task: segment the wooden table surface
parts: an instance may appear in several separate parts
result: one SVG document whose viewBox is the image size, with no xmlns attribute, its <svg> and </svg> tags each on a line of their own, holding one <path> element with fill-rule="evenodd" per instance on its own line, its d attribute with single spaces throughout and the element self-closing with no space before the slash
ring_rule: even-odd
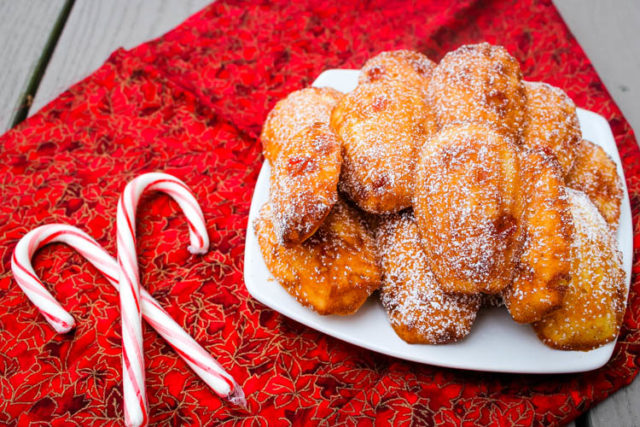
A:
<svg viewBox="0 0 640 427">
<path fill-rule="evenodd" d="M 73 0 L 0 0 L 0 31 L 2 43 L 0 47 L 0 134 L 36 112 L 72 84 L 89 75 L 107 59 L 111 52 L 119 47 L 130 48 L 163 34 L 208 4 L 211 0 L 111 0 L 107 1 Z M 556 6 L 593 64 L 610 93 L 635 131 L 640 130 L 640 0 L 553 0 Z M 577 426 L 640 426 L 640 381 L 635 381 L 632 385 L 620 391 L 571 424 Z"/>
</svg>

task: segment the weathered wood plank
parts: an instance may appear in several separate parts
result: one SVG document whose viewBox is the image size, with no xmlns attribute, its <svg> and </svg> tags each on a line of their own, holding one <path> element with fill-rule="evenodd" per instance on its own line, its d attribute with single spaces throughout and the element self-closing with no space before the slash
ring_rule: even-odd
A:
<svg viewBox="0 0 640 427">
<path fill-rule="evenodd" d="M 25 94 L 39 65 L 40 61 L 58 20 L 64 8 L 66 0 L 32 0 L 27 2 L 23 1 L 0 1 L 0 65 L 0 129 L 0 133 L 4 133 L 11 125 L 25 100 Z"/>
<path fill-rule="evenodd" d="M 640 135 L 640 0 L 619 0 L 612 2 L 608 0 L 553 0 L 554 4 L 588 56 L 612 96 L 635 131 L 635 135 Z"/>
<path fill-rule="evenodd" d="M 161 35 L 178 25 L 191 15 L 209 4 L 212 0 L 113 0 L 101 2 L 85 0 L 77 0 L 74 5 L 37 92 L 29 114 L 33 114 L 71 85 L 87 76 L 101 65 L 113 51 L 120 47 L 130 48 Z"/>
<path fill-rule="evenodd" d="M 627 426 L 631 427 L 640 425 L 640 382 L 636 379 L 631 385 L 617 392 L 606 400 L 591 410 L 588 415 L 590 427 Z"/>
</svg>

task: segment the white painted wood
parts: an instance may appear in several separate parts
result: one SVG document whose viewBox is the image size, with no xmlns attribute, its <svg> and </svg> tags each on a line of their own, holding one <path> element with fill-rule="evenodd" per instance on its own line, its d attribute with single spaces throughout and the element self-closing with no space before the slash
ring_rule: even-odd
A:
<svg viewBox="0 0 640 427">
<path fill-rule="evenodd" d="M 36 95 L 29 115 L 33 114 L 73 84 L 89 75 L 105 61 L 113 51 L 120 47 L 131 48 L 164 34 L 207 5 L 212 0 L 112 0 L 106 1 L 76 0 Z"/>
<path fill-rule="evenodd" d="M 65 0 L 45 0 L 13 1 L 0 1 L 0 133 L 4 133 L 10 126 L 21 106 L 25 93 L 51 34 L 65 4 Z"/>
<path fill-rule="evenodd" d="M 640 0 L 554 0 L 553 2 L 589 58 L 612 96 L 635 131 L 636 136 L 640 135 Z"/>
</svg>

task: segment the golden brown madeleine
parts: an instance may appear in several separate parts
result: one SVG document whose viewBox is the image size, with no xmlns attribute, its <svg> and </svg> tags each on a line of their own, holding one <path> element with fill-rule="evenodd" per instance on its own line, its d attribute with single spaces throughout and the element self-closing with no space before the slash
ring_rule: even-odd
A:
<svg viewBox="0 0 640 427">
<path fill-rule="evenodd" d="M 512 285 L 505 290 L 504 295 L 505 304 L 514 320 L 520 323 L 529 323 L 540 320 L 549 313 L 561 307 L 568 284 L 571 261 L 571 247 L 573 235 L 573 228 L 569 204 L 560 167 L 554 155 L 548 150 L 526 150 L 521 153 L 522 182 L 525 200 L 524 213 L 522 224 L 523 236 L 523 250 Z"/>
<path fill-rule="evenodd" d="M 331 124 L 341 140 L 343 151 L 343 162 L 340 188 L 361 208 L 372 213 L 393 213 L 410 206 L 413 193 L 414 170 L 417 147 L 423 144 L 432 132 L 435 125 L 431 119 L 424 100 L 416 91 L 408 89 L 400 83 L 390 80 L 380 80 L 372 83 L 361 84 L 353 91 L 343 97 L 334 110 L 331 119 Z"/>
<path fill-rule="evenodd" d="M 280 242 L 287 244 L 300 243 L 313 234 L 328 214 L 338 199 L 338 184 L 342 160 L 341 147 L 335 134 L 327 124 L 315 123 L 292 137 L 292 146 L 283 149 L 274 164 L 271 175 L 271 202 L 275 230 Z"/>
<path fill-rule="evenodd" d="M 343 94 L 331 88 L 320 88 L 310 87 L 290 93 L 286 98 L 279 101 L 269 113 L 265 121 L 260 138 L 263 145 L 263 154 L 273 165 L 283 147 L 291 143 L 293 137 L 303 129 L 317 122 L 328 124 L 332 110 Z"/>
<path fill-rule="evenodd" d="M 574 102 L 561 89 L 542 82 L 523 82 L 527 97 L 525 123 L 523 138 L 524 146 L 530 148 L 549 148 L 557 158 L 564 176 L 570 171 L 574 162 L 576 155 L 577 146 L 581 138 L 581 132 Z"/>
<path fill-rule="evenodd" d="M 381 300 L 393 328 L 399 337 L 409 343 L 428 344 L 442 344 L 458 341 L 466 336 L 470 331 L 480 305 L 480 295 L 457 295 L 444 293 L 430 270 L 427 255 L 423 250 L 420 243 L 420 236 L 412 213 L 404 212 L 384 219 L 377 231 L 378 252 L 383 272 L 383 283 L 381 289 Z"/>
<path fill-rule="evenodd" d="M 329 314 L 347 315 L 354 313 L 381 284 L 381 273 L 375 253 L 375 242 L 359 212 L 342 201 L 338 201 L 327 218 L 314 235 L 301 244 L 286 246 L 280 244 L 274 231 L 271 207 L 268 203 L 264 205 L 256 222 L 256 232 L 263 256 L 268 269 L 283 287 L 302 304 L 324 315 Z"/>
<path fill-rule="evenodd" d="M 573 167 L 567 177 L 567 185 L 588 195 L 591 200 L 614 231 L 617 230 L 623 193 L 623 188 L 621 179 L 617 172 L 616 163 L 606 154 L 602 148 L 587 140 L 581 140 L 578 146 L 576 160 Z"/>
<path fill-rule="evenodd" d="M 410 50 L 395 50 L 382 52 L 367 61 L 362 68 L 359 80 L 360 83 L 367 83 L 379 80 L 389 79 L 398 81 L 409 87 L 417 90 L 426 95 L 428 85 L 434 68 L 437 65 L 424 54 Z"/>
<path fill-rule="evenodd" d="M 424 246 L 432 271 L 445 291 L 468 294 L 481 292 L 493 294 L 500 292 L 511 282 L 520 247 L 519 228 L 518 222 L 521 216 L 520 171 L 517 147 L 501 135 L 485 125 L 466 123 L 445 128 L 424 145 L 416 171 L 416 185 L 413 206 Z"/>
<path fill-rule="evenodd" d="M 433 72 L 428 91 L 430 103 L 435 110 L 440 126 L 444 126 L 454 122 L 469 122 L 489 124 L 505 135 L 512 138 L 517 142 L 520 138 L 524 122 L 524 113 L 526 98 L 519 64 L 503 47 L 482 43 L 474 45 L 466 45 L 446 54 Z"/>
<path fill-rule="evenodd" d="M 626 294 L 625 275 L 622 264 L 622 255 L 618 248 L 618 244 L 609 227 L 596 208 L 585 194 L 568 188 L 568 193 L 575 230 L 575 237 L 572 247 L 571 280 L 561 308 L 534 324 L 534 328 L 540 339 L 548 346 L 564 350 L 579 350 L 586 351 L 603 345 L 614 340 L 620 328 L 624 314 Z"/>
</svg>

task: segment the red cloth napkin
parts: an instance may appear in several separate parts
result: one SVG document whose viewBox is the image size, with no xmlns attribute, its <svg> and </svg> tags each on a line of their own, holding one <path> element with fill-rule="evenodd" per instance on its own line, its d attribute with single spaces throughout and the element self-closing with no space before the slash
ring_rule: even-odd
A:
<svg viewBox="0 0 640 427">
<path fill-rule="evenodd" d="M 639 365 L 640 282 L 634 275 L 625 322 L 612 359 L 600 370 L 576 375 L 509 375 L 461 371 L 416 364 L 366 351 L 299 325 L 251 299 L 243 283 L 243 250 L 249 205 L 262 158 L 257 137 L 266 114 L 278 99 L 311 83 L 320 72 L 329 68 L 356 68 L 379 51 L 400 48 L 418 49 L 436 60 L 461 44 L 485 41 L 505 46 L 520 62 L 526 79 L 545 81 L 563 88 L 581 107 L 598 112 L 609 120 L 622 156 L 636 225 L 640 207 L 640 153 L 629 127 L 550 1 L 462 1 L 452 4 L 435 0 L 423 2 L 281 2 L 270 4 L 219 1 L 163 37 L 129 51 L 118 51 L 97 71 L 0 139 L 2 198 L 0 206 L 1 265 L 0 280 L 0 423 L 21 424 L 31 421 L 91 424 L 119 424 L 122 419 L 119 309 L 117 294 L 94 268 L 65 246 L 53 244 L 36 255 L 35 270 L 77 319 L 76 332 L 57 336 L 12 280 L 9 258 L 18 239 L 33 227 L 50 222 L 67 222 L 89 232 L 114 255 L 116 199 L 128 181 L 142 172 L 162 170 L 187 181 L 202 204 L 213 248 L 205 257 L 191 256 L 187 250 L 187 225 L 177 206 L 165 195 L 149 195 L 139 211 L 139 248 L 142 282 L 167 310 L 233 374 L 248 395 L 249 414 L 218 399 L 153 330 L 144 326 L 145 356 L 152 422 L 174 424 L 234 423 L 252 425 L 320 422 L 370 425 L 376 422 L 488 424 L 560 424 L 568 422 L 635 378 Z"/>
</svg>

